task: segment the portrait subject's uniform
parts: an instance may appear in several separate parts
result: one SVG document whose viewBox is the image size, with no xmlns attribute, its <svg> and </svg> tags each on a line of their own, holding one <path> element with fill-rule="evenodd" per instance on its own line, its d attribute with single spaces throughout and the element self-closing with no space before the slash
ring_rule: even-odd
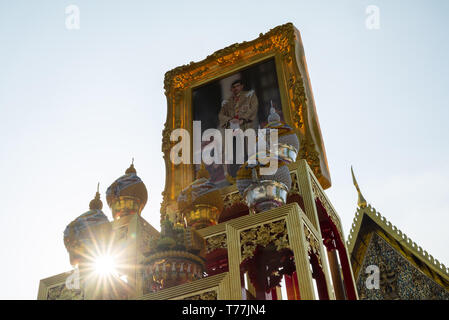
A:
<svg viewBox="0 0 449 320">
<path fill-rule="evenodd" d="M 232 129 L 230 123 L 231 120 L 235 119 L 239 120 L 239 128 L 243 131 L 250 128 L 257 130 L 259 125 L 258 120 L 258 99 L 253 89 L 249 91 L 241 91 L 238 96 L 232 96 L 222 102 L 222 106 L 218 117 L 219 122 L 218 129 L 221 131 L 223 139 L 225 136 L 224 129 Z M 236 174 L 241 164 L 226 164 L 224 167 L 226 177 L 229 178 L 229 176 L 235 177 Z M 244 161 L 246 161 L 248 156 L 247 151 L 247 142 L 245 138 L 244 157 Z M 226 146 L 223 143 L 223 158 L 224 160 Z M 234 154 L 235 157 L 236 148 L 234 144 Z"/>
<path fill-rule="evenodd" d="M 229 121 L 235 118 L 236 119 L 240 120 L 240 128 L 244 131 L 249 128 L 258 129 L 258 121 L 257 117 L 258 111 L 258 99 L 253 89 L 249 91 L 241 91 L 237 97 L 233 96 L 227 99 L 222 102 L 222 106 L 219 115 L 219 129 L 230 129 Z"/>
</svg>

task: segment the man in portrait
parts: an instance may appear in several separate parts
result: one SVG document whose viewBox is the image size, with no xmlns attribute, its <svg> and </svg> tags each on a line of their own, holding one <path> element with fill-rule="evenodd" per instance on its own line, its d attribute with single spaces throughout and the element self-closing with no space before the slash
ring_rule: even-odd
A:
<svg viewBox="0 0 449 320">
<path fill-rule="evenodd" d="M 219 129 L 235 129 L 239 128 L 244 131 L 249 128 L 258 129 L 258 121 L 257 117 L 258 113 L 258 100 L 254 90 L 244 91 L 244 85 L 240 79 L 232 82 L 231 87 L 232 96 L 230 98 L 223 100 L 221 109 L 219 115 Z"/>
<path fill-rule="evenodd" d="M 225 137 L 224 132 L 225 129 L 240 129 L 244 131 L 249 128 L 257 130 L 259 124 L 258 121 L 258 100 L 254 90 L 244 91 L 244 86 L 241 80 L 239 79 L 232 82 L 231 87 L 232 96 L 227 99 L 223 100 L 218 118 L 219 122 L 218 127 L 222 133 L 222 136 Z M 235 175 L 241 164 L 231 164 L 229 165 L 224 165 L 224 171 L 226 178 L 229 182 L 233 182 L 233 178 Z M 245 162 L 247 159 L 247 142 L 245 138 L 244 156 Z M 236 151 L 234 142 L 233 144 L 234 156 Z M 223 152 L 225 151 L 225 147 L 223 143 Z"/>
</svg>

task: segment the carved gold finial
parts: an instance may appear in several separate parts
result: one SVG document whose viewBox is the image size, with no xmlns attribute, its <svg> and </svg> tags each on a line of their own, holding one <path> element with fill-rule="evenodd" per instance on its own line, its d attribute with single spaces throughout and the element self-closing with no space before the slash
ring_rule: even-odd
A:
<svg viewBox="0 0 449 320">
<path fill-rule="evenodd" d="M 136 170 L 133 163 L 134 163 L 134 158 L 132 158 L 132 162 L 130 166 L 125 172 L 125 174 L 136 174 Z"/>
<path fill-rule="evenodd" d="M 351 165 L 351 170 L 353 181 L 353 183 L 358 193 L 358 206 L 361 208 L 365 208 L 367 205 L 367 203 L 361 192 L 354 174 L 352 166 Z"/>
<path fill-rule="evenodd" d="M 89 205 L 89 209 L 93 210 L 96 209 L 101 210 L 103 206 L 102 202 L 100 199 L 99 186 L 99 182 L 97 185 L 97 191 L 94 199 L 90 201 Z"/>
</svg>

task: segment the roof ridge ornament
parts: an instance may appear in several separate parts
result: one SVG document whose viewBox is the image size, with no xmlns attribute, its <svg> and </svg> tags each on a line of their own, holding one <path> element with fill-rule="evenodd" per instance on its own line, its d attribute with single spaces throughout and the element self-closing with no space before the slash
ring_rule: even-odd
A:
<svg viewBox="0 0 449 320">
<path fill-rule="evenodd" d="M 367 206 L 367 202 L 363 196 L 361 192 L 358 184 L 354 174 L 352 164 L 351 167 L 351 174 L 352 172 L 353 183 L 357 191 L 358 195 L 358 203 L 357 201 L 358 207 L 362 208 L 366 208 Z"/>
</svg>

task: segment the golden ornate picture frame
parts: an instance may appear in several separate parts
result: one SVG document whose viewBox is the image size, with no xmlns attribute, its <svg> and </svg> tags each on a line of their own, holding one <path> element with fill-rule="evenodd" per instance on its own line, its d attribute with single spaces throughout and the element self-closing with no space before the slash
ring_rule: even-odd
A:
<svg viewBox="0 0 449 320">
<path fill-rule="evenodd" d="M 183 128 L 192 133 L 193 110 L 192 105 L 192 90 L 200 86 L 271 58 L 275 61 L 282 107 L 285 122 L 295 129 L 300 142 L 300 148 L 297 159 L 306 159 L 308 163 L 324 190 L 332 185 L 323 141 L 317 115 L 300 34 L 291 22 L 277 27 L 249 42 L 237 43 L 217 51 L 200 62 L 192 62 L 169 71 L 165 74 L 164 85 L 167 102 L 167 118 L 162 135 L 162 150 L 166 167 L 166 178 L 161 209 L 161 220 L 167 211 L 177 211 L 176 199 L 180 191 L 194 180 L 194 164 L 173 164 L 170 160 L 170 150 L 176 142 L 170 141 L 170 135 L 173 129 Z M 235 192 L 235 185 L 221 189 L 223 194 Z"/>
</svg>

